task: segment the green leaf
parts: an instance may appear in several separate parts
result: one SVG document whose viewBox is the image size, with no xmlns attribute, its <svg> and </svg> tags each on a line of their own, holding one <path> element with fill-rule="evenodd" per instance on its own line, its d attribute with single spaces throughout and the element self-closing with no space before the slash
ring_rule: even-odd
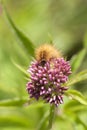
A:
<svg viewBox="0 0 87 130">
<path fill-rule="evenodd" d="M 34 46 L 30 39 L 21 31 L 19 30 L 12 20 L 4 5 L 2 1 L 2 3 L 4 12 L 4 17 L 5 15 L 6 19 L 8 22 L 13 31 L 18 39 L 19 43 L 21 43 L 21 45 L 26 52 L 27 52 L 29 56 L 34 56 Z"/>
<path fill-rule="evenodd" d="M 11 60 L 14 65 L 25 75 L 28 80 L 29 77 L 29 73 L 26 71 L 28 70 L 26 70 L 18 64 L 12 59 L 13 60 Z"/>
<path fill-rule="evenodd" d="M 73 90 L 69 90 L 65 93 L 68 97 L 69 96 L 73 97 L 71 98 L 74 99 L 84 105 L 87 105 L 87 102 L 85 98 L 79 91 Z"/>
<path fill-rule="evenodd" d="M 84 37 L 84 49 L 85 47 L 87 51 L 87 31 Z"/>
<path fill-rule="evenodd" d="M 21 98 L 23 99 L 17 98 L 12 99 L 2 100 L 0 102 L 0 107 L 5 106 L 18 106 L 16 107 L 22 106 L 27 102 L 29 102 L 27 98 Z"/>
<path fill-rule="evenodd" d="M 25 109 L 11 108 L 8 109 L 4 107 L 2 108 L 0 108 L 0 130 L 2 126 L 3 128 L 7 127 L 5 128 L 11 127 L 15 127 L 13 128 L 19 127 L 28 128 L 29 127 L 30 128 L 31 127 L 31 123 L 32 123 L 31 119 L 28 118 L 28 116 L 26 116 L 26 112 L 23 110 Z"/>
<path fill-rule="evenodd" d="M 66 84 L 68 86 L 72 86 L 72 85 L 85 80 L 87 79 L 87 70 L 83 70 L 85 71 L 82 71 L 75 75 L 71 78 L 69 80 Z"/>
<path fill-rule="evenodd" d="M 82 125 L 85 129 L 86 130 L 87 130 L 87 126 L 85 122 L 84 124 L 84 121 L 78 116 L 77 115 L 75 122 L 78 124 L 82 124 Z"/>
<path fill-rule="evenodd" d="M 49 32 L 48 34 L 49 44 L 52 45 L 53 45 L 53 38 L 51 34 Z"/>
<path fill-rule="evenodd" d="M 72 57 L 71 62 L 72 71 L 73 73 L 77 71 L 81 65 L 84 58 L 86 54 L 86 49 L 81 50 L 77 55 L 76 55 Z"/>
<path fill-rule="evenodd" d="M 9 118 L 9 114 L 8 117 L 0 117 L 0 127 L 5 127 L 3 128 L 7 127 L 5 128 L 13 126 L 11 127 L 25 127 L 23 128 L 29 127 L 29 126 L 25 124 L 26 123 L 22 121 L 21 118 L 15 117 L 16 118 L 12 117 L 14 118 L 10 117 Z M 14 115 L 13 114 L 13 116 L 14 116 Z"/>
<path fill-rule="evenodd" d="M 86 111 L 87 110 L 87 106 L 84 105 L 80 103 L 75 100 L 72 100 L 70 101 L 64 105 L 64 110 L 65 114 L 67 112 L 77 112 Z"/>
<path fill-rule="evenodd" d="M 48 105 L 47 103 L 42 103 L 44 102 L 40 101 L 37 102 L 31 99 L 31 100 L 27 98 L 29 97 L 21 97 L 23 98 L 18 98 L 8 99 L 0 100 L 0 107 L 14 107 L 12 106 L 17 107 L 28 106 L 30 108 L 35 108 L 42 107 Z"/>
<path fill-rule="evenodd" d="M 38 128 L 37 126 L 37 130 L 42 130 L 43 125 L 44 126 L 46 121 L 47 121 L 49 114 L 49 112 L 47 111 L 39 123 Z"/>
</svg>

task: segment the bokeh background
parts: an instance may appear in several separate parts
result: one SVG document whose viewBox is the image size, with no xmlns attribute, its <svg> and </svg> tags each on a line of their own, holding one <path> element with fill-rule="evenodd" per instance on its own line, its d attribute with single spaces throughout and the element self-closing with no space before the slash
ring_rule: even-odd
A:
<svg viewBox="0 0 87 130">
<path fill-rule="evenodd" d="M 73 55 L 75 55 L 83 48 L 87 38 L 86 39 L 87 27 L 87 0 L 32 0 L 4 0 L 5 5 L 12 19 L 18 28 L 26 34 L 29 38 L 34 43 L 36 47 L 46 42 L 50 42 L 50 40 L 52 40 L 56 47 L 62 52 L 65 57 L 70 60 Z M 26 91 L 26 81 L 22 72 L 13 64 L 13 60 L 17 63 L 21 65 L 26 71 L 28 67 L 31 59 L 27 55 L 15 37 L 13 32 L 4 16 L 1 4 L 0 5 L 0 100 L 14 99 L 15 97 L 21 98 L 25 95 L 28 99 L 28 95 Z M 43 116 L 45 109 L 46 108 L 36 108 L 32 107 L 28 108 L 6 107 L 1 107 L 0 110 L 0 130 L 20 130 L 24 129 L 23 130 L 27 129 L 34 130 L 34 128 Z M 71 124 L 67 121 L 65 123 L 61 121 L 57 124 L 59 124 L 60 130 L 65 130 L 67 129 L 72 130 L 85 130 L 84 125 L 80 124 L 76 125 L 74 129 Z M 83 93 L 85 96 L 87 93 L 87 81 L 85 81 L 75 85 L 75 89 L 77 89 Z M 79 71 L 87 68 L 87 55 L 86 55 L 79 69 Z M 80 113 L 80 116 L 83 115 L 82 117 L 85 123 L 87 120 L 87 116 L 86 118 L 87 110 L 86 113 Z M 59 126 L 55 125 L 55 129 L 57 130 Z"/>
</svg>

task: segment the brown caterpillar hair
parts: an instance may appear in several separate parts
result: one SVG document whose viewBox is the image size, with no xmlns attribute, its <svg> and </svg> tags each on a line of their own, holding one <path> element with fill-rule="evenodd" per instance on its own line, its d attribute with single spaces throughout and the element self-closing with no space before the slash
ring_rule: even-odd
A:
<svg viewBox="0 0 87 130">
<path fill-rule="evenodd" d="M 44 66 L 44 64 L 47 63 L 45 62 L 54 58 L 60 58 L 61 57 L 61 53 L 60 52 L 56 50 L 56 47 L 55 49 L 53 45 L 46 44 L 44 44 L 42 45 L 36 49 L 35 53 L 36 59 L 37 60 L 41 63 L 42 66 Z"/>
</svg>

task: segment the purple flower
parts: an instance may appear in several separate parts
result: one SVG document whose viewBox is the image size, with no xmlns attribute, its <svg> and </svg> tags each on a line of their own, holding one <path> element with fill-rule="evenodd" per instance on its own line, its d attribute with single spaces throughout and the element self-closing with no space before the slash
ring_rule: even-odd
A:
<svg viewBox="0 0 87 130">
<path fill-rule="evenodd" d="M 42 65 L 37 61 L 34 61 L 31 65 L 28 71 L 30 74 L 30 80 L 27 84 L 26 87 L 27 85 L 27 90 L 30 96 L 30 98 L 34 98 L 33 97 L 38 100 L 41 98 L 45 100 L 45 102 L 49 102 L 51 104 L 55 104 L 57 107 L 58 105 L 63 103 L 63 98 L 64 92 L 69 88 L 65 86 L 64 87 L 64 83 L 68 80 L 68 77 L 71 73 L 71 68 L 69 62 L 64 60 L 63 58 L 54 58 L 54 59 L 47 61 L 44 66 L 40 66 Z"/>
</svg>

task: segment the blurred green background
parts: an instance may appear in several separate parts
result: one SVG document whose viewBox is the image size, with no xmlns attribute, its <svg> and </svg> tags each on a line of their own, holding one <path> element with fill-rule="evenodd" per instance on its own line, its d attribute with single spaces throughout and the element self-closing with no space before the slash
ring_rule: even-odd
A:
<svg viewBox="0 0 87 130">
<path fill-rule="evenodd" d="M 18 28 L 24 32 L 31 40 L 35 45 L 37 48 L 37 46 L 46 42 L 50 42 L 51 39 L 55 45 L 64 55 L 67 59 L 71 59 L 72 56 L 76 54 L 83 48 L 87 38 L 86 39 L 87 27 L 87 0 L 33 0 L 4 0 L 5 5 L 12 19 Z M 4 13 L 0 4 L 0 98 L 1 102 L 3 100 L 12 99 L 17 97 L 21 99 L 25 95 L 28 99 L 28 95 L 26 91 L 26 81 L 22 72 L 16 68 L 12 61 L 14 60 L 17 63 L 27 70 L 28 67 L 31 59 L 27 55 L 24 50 L 18 42 L 18 41 L 15 37 L 13 32 L 10 28 L 7 21 L 4 17 Z M 46 108 L 42 107 L 39 108 L 29 107 L 24 108 L 24 107 L 19 108 L 15 107 L 1 107 L 0 110 L 0 130 L 23 130 L 27 129 L 30 130 L 34 130 L 41 118 L 48 107 L 48 105 Z M 82 125 L 82 123 L 77 123 L 76 127 L 72 127 L 76 124 L 70 123 L 73 121 L 65 121 L 65 124 L 62 118 L 59 121 L 58 123 L 60 130 L 68 130 L 66 129 L 73 130 L 83 130 L 87 128 L 86 126 Z M 87 81 L 85 81 L 78 84 L 76 84 L 75 88 L 81 91 L 86 95 L 87 93 Z M 79 69 L 79 71 L 87 68 L 87 53 Z M 80 113 L 85 123 L 87 120 L 87 118 L 84 113 Z M 56 122 L 54 130 L 59 128 L 58 127 Z M 87 110 L 86 113 L 87 115 Z M 62 124 L 64 123 L 65 125 Z M 44 126 L 43 127 L 45 130 Z"/>
</svg>

